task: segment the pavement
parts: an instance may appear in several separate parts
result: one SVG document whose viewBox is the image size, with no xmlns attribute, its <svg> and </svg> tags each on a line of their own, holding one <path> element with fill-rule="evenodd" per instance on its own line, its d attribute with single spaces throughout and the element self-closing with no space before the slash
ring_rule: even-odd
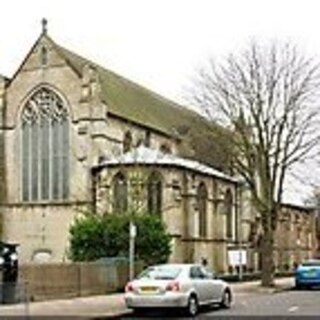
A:
<svg viewBox="0 0 320 320">
<path fill-rule="evenodd" d="M 132 312 L 125 306 L 123 293 L 117 293 L 113 294 L 77 298 L 60 300 L 53 300 L 38 302 L 21 303 L 10 305 L 0 305 L 0 316 L 16 316 L 25 318 L 28 317 L 39 316 L 70 317 L 70 316 L 81 319 L 98 319 L 119 316 Z M 289 277 L 276 279 L 274 288 L 262 288 L 260 285 L 260 281 L 256 281 L 233 283 L 231 285 L 235 297 L 240 294 L 264 293 L 270 293 L 270 294 L 292 288 L 294 284 L 294 279 Z"/>
</svg>

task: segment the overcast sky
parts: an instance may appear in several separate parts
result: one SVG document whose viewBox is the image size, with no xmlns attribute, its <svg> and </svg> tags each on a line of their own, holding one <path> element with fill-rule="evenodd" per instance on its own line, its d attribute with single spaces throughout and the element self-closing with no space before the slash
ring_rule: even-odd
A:
<svg viewBox="0 0 320 320">
<path fill-rule="evenodd" d="M 60 44 L 96 62 L 179 102 L 183 101 L 185 90 L 196 69 L 210 56 L 220 56 L 239 49 L 251 39 L 276 39 L 292 40 L 313 55 L 320 55 L 320 18 L 320 1 L 274 0 L 219 0 L 97 0 L 84 1 L 68 0 L 9 0 L 2 3 L 0 25 L 0 72 L 10 77 L 15 71 L 38 36 L 41 30 L 40 20 L 43 16 L 49 20 L 48 28 L 50 36 Z"/>
<path fill-rule="evenodd" d="M 238 50 L 253 38 L 259 40 L 277 39 L 294 42 L 309 55 L 320 57 L 320 1 L 307 0 L 303 1 L 297 0 L 219 0 L 96 0 L 84 1 L 78 0 L 7 0 L 2 3 L 0 23 L 0 73 L 10 77 L 15 71 L 41 32 L 41 19 L 45 16 L 48 20 L 48 33 L 59 44 L 77 53 L 180 103 L 184 103 L 185 89 L 189 84 L 196 69 L 209 57 L 219 57 Z"/>
</svg>

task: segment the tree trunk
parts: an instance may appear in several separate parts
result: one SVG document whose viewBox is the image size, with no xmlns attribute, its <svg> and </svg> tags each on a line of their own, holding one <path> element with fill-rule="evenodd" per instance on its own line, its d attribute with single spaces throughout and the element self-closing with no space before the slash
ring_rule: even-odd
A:
<svg viewBox="0 0 320 320">
<path fill-rule="evenodd" d="M 261 273 L 261 285 L 264 287 L 270 287 L 274 286 L 274 274 L 275 272 L 273 256 L 273 243 L 274 245 L 273 232 L 270 230 L 265 230 L 261 238 L 260 251 L 262 264 Z"/>
</svg>

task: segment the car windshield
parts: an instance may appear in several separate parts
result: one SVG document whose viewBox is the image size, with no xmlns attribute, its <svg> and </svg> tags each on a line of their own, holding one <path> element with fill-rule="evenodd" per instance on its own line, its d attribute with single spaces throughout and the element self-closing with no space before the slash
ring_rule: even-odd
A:
<svg viewBox="0 0 320 320">
<path fill-rule="evenodd" d="M 308 261 L 305 261 L 300 264 L 304 267 L 315 266 L 320 267 L 320 260 L 312 260 Z"/>
<path fill-rule="evenodd" d="M 138 277 L 138 279 L 145 279 L 164 280 L 172 280 L 177 278 L 177 277 L 180 273 L 182 269 L 181 267 L 169 266 L 159 266 L 155 267 L 150 267 L 141 273 Z"/>
</svg>

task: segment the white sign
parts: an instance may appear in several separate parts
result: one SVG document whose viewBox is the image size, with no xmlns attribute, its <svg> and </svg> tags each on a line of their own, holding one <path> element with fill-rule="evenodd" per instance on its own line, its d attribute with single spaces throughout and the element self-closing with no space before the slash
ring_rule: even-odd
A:
<svg viewBox="0 0 320 320">
<path fill-rule="evenodd" d="M 135 238 L 137 234 L 137 230 L 136 225 L 135 225 L 132 223 L 130 223 L 130 238 Z"/>
<path fill-rule="evenodd" d="M 246 265 L 247 263 L 247 254 L 246 250 L 240 249 L 236 250 L 229 250 L 228 253 L 228 257 L 229 265 L 235 267 L 235 266 Z"/>
</svg>

